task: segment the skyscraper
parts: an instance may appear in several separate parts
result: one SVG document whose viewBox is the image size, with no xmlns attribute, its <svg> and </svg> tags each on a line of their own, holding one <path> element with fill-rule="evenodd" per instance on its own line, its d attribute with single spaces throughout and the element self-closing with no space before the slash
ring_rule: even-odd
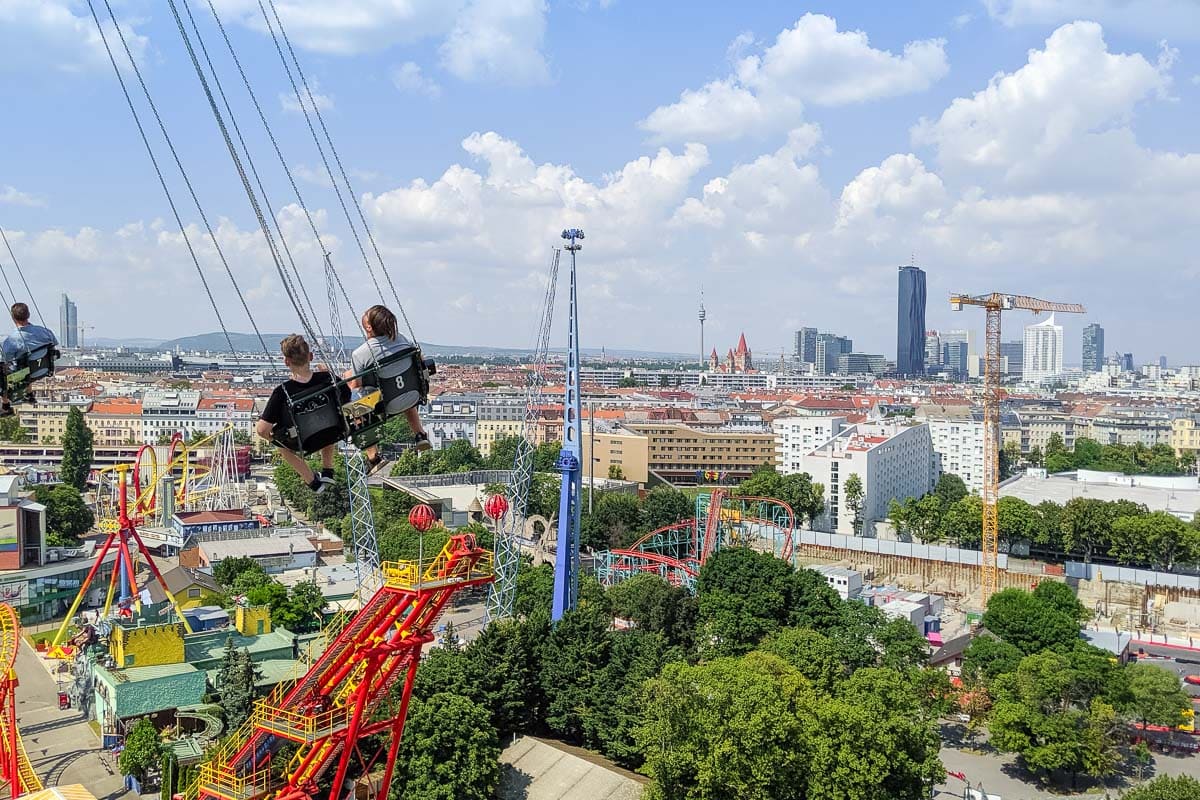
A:
<svg viewBox="0 0 1200 800">
<path fill-rule="evenodd" d="M 925 364 L 927 369 L 942 365 L 942 348 L 940 334 L 935 330 L 925 332 Z"/>
<path fill-rule="evenodd" d="M 1085 373 L 1102 371 L 1104 358 L 1104 329 L 1094 322 L 1085 327 L 1082 334 L 1082 368 Z"/>
<path fill-rule="evenodd" d="M 950 372 L 961 378 L 966 377 L 968 370 L 968 360 L 969 346 L 967 341 L 965 339 L 945 342 L 942 346 L 943 350 L 942 358 L 943 366 Z"/>
<path fill-rule="evenodd" d="M 1002 363 L 1003 374 L 1008 375 L 1021 375 L 1023 372 L 1023 362 L 1024 344 L 1020 341 L 1012 341 L 1000 343 L 1000 352 Z"/>
<path fill-rule="evenodd" d="M 1024 330 L 1023 367 L 1023 381 L 1030 383 L 1036 383 L 1061 376 L 1063 369 L 1063 327 L 1055 324 L 1054 314 L 1045 320 L 1028 326 Z"/>
<path fill-rule="evenodd" d="M 847 354 L 853 352 L 853 340 L 830 333 L 819 333 L 816 338 L 815 346 L 815 373 L 822 375 L 836 373 L 838 369 L 838 357 L 843 354 Z"/>
<path fill-rule="evenodd" d="M 66 348 L 78 348 L 78 328 L 76 304 L 64 293 L 61 297 L 59 327 L 59 340 L 61 345 Z"/>
<path fill-rule="evenodd" d="M 914 266 L 899 266 L 898 275 L 897 353 L 896 368 L 900 375 L 923 375 L 925 371 L 925 339 L 926 277 L 924 271 Z"/>
<path fill-rule="evenodd" d="M 805 327 L 796 331 L 795 336 L 795 356 L 800 363 L 814 364 L 816 359 L 816 343 L 818 332 L 816 328 L 809 327 Z"/>
</svg>

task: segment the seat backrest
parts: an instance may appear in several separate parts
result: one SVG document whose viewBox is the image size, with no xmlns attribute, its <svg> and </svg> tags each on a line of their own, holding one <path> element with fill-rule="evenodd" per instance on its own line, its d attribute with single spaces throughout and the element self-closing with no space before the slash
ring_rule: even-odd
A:
<svg viewBox="0 0 1200 800">
<path fill-rule="evenodd" d="M 321 387 L 289 397 L 287 413 L 293 423 L 287 428 L 294 428 L 297 449 L 303 452 L 311 452 L 340 439 L 347 433 L 345 418 L 341 409 L 339 388 L 336 384 Z"/>
<path fill-rule="evenodd" d="M 45 344 L 33 348 L 17 357 L 16 364 L 18 370 L 27 368 L 29 372 L 26 380 L 32 381 L 54 375 L 55 361 L 59 351 L 51 344 Z"/>
<path fill-rule="evenodd" d="M 420 404 L 427 393 L 427 388 L 420 351 L 414 347 L 408 347 L 387 355 L 379 360 L 375 372 L 378 387 L 382 396 L 381 401 L 388 415 L 401 413 Z"/>
</svg>

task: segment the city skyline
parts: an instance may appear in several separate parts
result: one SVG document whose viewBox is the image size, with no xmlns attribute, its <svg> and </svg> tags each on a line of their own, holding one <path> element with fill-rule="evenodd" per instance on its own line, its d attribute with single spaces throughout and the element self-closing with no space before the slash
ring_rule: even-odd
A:
<svg viewBox="0 0 1200 800">
<path fill-rule="evenodd" d="M 896 370 L 899 375 L 925 375 L 926 289 L 926 273 L 914 265 L 907 265 L 898 268 Z"/>
<path fill-rule="evenodd" d="M 1131 21 L 1114 3 L 1061 4 L 1057 10 L 1025 15 L 974 2 L 906 15 L 881 2 L 802 15 L 777 8 L 712 8 L 686 46 L 642 47 L 663 40 L 674 14 L 621 2 L 527 6 L 492 20 L 415 10 L 421 26 L 373 8 L 345 27 L 313 0 L 298 0 L 282 8 L 365 210 L 420 336 L 448 342 L 527 346 L 550 248 L 564 225 L 585 224 L 595 234 L 580 263 L 584 344 L 692 352 L 696 289 L 709 286 L 707 336 L 725 342 L 744 330 L 764 353 L 786 349 L 801 323 L 831 330 L 848 317 L 865 322 L 853 333 L 862 351 L 892 354 L 890 265 L 914 250 L 928 272 L 928 329 L 951 328 L 948 293 L 999 290 L 1080 301 L 1126 351 L 1167 354 L 1172 364 L 1200 360 L 1186 335 L 1192 311 L 1177 293 L 1161 297 L 1113 291 L 1134 257 L 1147 261 L 1146 277 L 1166 283 L 1191 270 L 1185 236 L 1195 212 L 1170 174 L 1197 162 L 1186 135 L 1200 91 L 1186 67 L 1200 37 L 1199 19 Z M 89 308 L 120 308 L 134 285 L 142 302 L 137 314 L 97 315 L 95 336 L 165 338 L 219 329 L 204 297 L 87 17 L 64 0 L 46 0 L 57 14 L 16 18 L 4 26 L 0 66 L 28 80 L 11 80 L 13 112 L 46 125 L 0 131 L 0 145 L 22 154 L 0 183 L 0 220 L 43 303 L 64 291 Z M 297 327 L 168 14 L 146 0 L 116 6 L 149 83 L 260 326 L 275 331 Z M 218 2 L 280 141 L 358 309 L 377 299 L 323 174 L 269 45 L 242 3 Z M 322 295 L 321 259 L 238 85 L 227 85 L 312 295 Z M 193 207 L 181 207 L 230 330 L 250 330 Z M 91 136 L 65 161 L 54 132 L 87 127 Z M 1065 323 L 1072 341 L 1088 319 Z M 205 35 L 215 35 L 213 20 L 201 15 Z M 737 280 L 739 292 L 711 290 Z"/>
</svg>

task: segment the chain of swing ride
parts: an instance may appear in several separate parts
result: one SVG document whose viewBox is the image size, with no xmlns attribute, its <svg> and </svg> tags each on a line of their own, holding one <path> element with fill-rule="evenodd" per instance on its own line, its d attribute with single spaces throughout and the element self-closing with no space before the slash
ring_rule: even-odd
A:
<svg viewBox="0 0 1200 800">
<path fill-rule="evenodd" d="M 267 244 L 272 260 L 290 301 L 319 356 L 326 357 L 322 350 L 325 339 L 312 303 L 258 171 L 187 0 L 181 2 L 193 34 L 189 35 L 176 0 L 168 0 L 175 22 Z M 375 288 L 382 298 L 383 292 L 311 117 L 315 115 L 353 206 L 414 344 L 417 340 L 341 160 L 272 0 L 268 0 L 274 22 L 261 1 L 260 9 L 330 181 Z M 353 304 L 324 244 L 308 206 L 281 151 L 278 142 L 217 11 L 210 0 L 208 4 L 241 79 L 323 256 L 333 339 L 340 351 L 342 346 L 340 318 L 336 310 L 335 287 L 353 315 Z M 262 336 L 195 193 L 108 0 L 103 0 L 105 9 L 151 109 L 219 257 L 268 360 L 275 360 Z M 231 351 L 233 346 L 219 307 L 216 303 L 146 135 L 120 69 L 111 50 L 93 0 L 87 1 L 142 139 Z M 190 38 L 194 36 L 212 77 L 211 86 Z M 215 86 L 225 111 L 223 115 L 211 88 Z M 292 61 L 291 65 L 284 55 L 285 45 Z M 299 86 L 292 72 L 293 65 L 300 80 Z"/>
</svg>

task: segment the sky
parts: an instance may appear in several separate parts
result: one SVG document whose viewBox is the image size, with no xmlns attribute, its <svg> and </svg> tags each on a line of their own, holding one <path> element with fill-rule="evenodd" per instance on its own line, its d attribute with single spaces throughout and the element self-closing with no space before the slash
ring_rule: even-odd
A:
<svg viewBox="0 0 1200 800">
<path fill-rule="evenodd" d="M 948 294 L 1002 291 L 1084 304 L 1088 314 L 1065 318 L 1067 363 L 1079 363 L 1079 331 L 1090 321 L 1105 327 L 1107 352 L 1134 352 L 1136 362 L 1200 363 L 1194 336 L 1195 228 L 1200 216 L 1200 5 L 1190 0 L 984 0 L 836 3 L 583 0 L 276 0 L 276 5 L 405 310 L 422 341 L 520 347 L 532 345 L 552 252 L 564 227 L 585 229 L 578 265 L 581 341 L 586 346 L 695 353 L 701 290 L 707 310 L 706 345 L 725 351 L 744 333 L 760 360 L 791 350 L 794 329 L 807 325 L 853 337 L 858 351 L 896 355 L 896 266 L 913 262 L 927 270 L 929 329 L 982 328 L 979 311 L 950 312 Z M 108 0 L 204 213 L 202 218 L 145 102 L 103 0 L 93 0 L 187 231 L 185 242 L 142 144 L 86 0 L 0 0 L 0 220 L 46 320 L 56 328 L 59 294 L 70 294 L 89 337 L 164 339 L 219 329 L 187 247 L 190 242 L 229 330 L 250 331 L 250 322 L 212 241 L 216 240 L 251 314 L 263 332 L 301 330 L 171 13 L 164 0 Z M 330 328 L 321 249 L 303 213 L 306 207 L 356 310 L 380 300 L 255 0 L 187 0 L 322 329 Z M 299 190 L 294 192 L 222 39 L 220 18 Z M 1013 311 L 1004 318 L 1006 341 L 1035 319 Z M 560 303 L 554 340 L 565 344 L 565 316 Z M 335 312 L 348 332 L 355 324 L 343 301 Z M 6 276 L 17 283 L 8 253 L 0 249 Z"/>
</svg>

